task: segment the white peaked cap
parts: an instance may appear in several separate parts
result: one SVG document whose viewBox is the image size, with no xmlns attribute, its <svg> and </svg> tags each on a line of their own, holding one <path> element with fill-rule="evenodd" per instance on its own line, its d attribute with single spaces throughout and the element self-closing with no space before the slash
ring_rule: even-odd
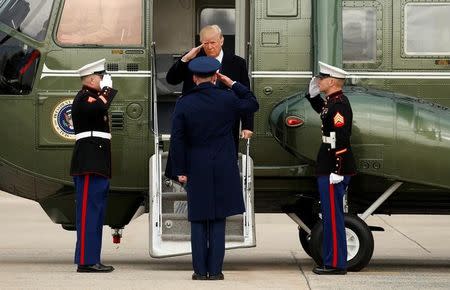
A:
<svg viewBox="0 0 450 290">
<path fill-rule="evenodd" d="M 80 76 L 81 77 L 91 75 L 98 72 L 105 72 L 105 59 L 103 59 L 87 64 L 79 69 L 78 72 Z"/>
<path fill-rule="evenodd" d="M 320 73 L 320 75 L 327 75 L 334 78 L 344 79 L 347 77 L 348 73 L 342 69 L 341 69 L 319 61 Z"/>
</svg>

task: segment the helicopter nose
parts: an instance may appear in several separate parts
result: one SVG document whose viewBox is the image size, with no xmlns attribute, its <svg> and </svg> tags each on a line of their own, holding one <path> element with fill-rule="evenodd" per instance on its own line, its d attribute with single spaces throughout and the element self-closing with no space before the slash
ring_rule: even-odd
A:
<svg viewBox="0 0 450 290">
<path fill-rule="evenodd" d="M 286 146 L 288 136 L 298 129 L 304 126 L 306 122 L 304 113 L 305 109 L 304 103 L 303 99 L 302 94 L 298 94 L 287 99 L 281 102 L 273 108 L 269 119 L 269 123 L 274 137 L 282 146 Z"/>
<path fill-rule="evenodd" d="M 321 141 L 321 132 L 320 128 L 321 122 L 319 115 L 314 111 L 302 92 L 301 92 L 281 102 L 273 108 L 269 122 L 271 126 L 273 136 L 282 147 L 295 156 L 299 158 L 311 160 L 315 159 L 317 153 L 317 149 Z"/>
</svg>

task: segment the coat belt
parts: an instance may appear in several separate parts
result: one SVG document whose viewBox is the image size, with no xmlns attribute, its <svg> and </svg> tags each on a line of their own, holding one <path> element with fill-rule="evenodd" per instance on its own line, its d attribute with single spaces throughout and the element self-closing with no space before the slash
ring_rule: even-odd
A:
<svg viewBox="0 0 450 290">
<path fill-rule="evenodd" d="M 77 141 L 78 140 L 90 137 L 97 137 L 105 139 L 111 139 L 111 134 L 106 132 L 96 131 L 85 131 L 87 132 L 82 132 L 75 135 Z"/>
<path fill-rule="evenodd" d="M 330 136 L 322 136 L 322 142 L 331 145 L 331 149 L 335 149 L 336 147 L 336 133 L 334 132 L 330 132 Z"/>
</svg>

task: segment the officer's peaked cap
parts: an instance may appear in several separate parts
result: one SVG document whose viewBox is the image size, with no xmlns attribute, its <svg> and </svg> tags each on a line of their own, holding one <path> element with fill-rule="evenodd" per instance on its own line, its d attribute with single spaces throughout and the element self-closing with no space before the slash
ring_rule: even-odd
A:
<svg viewBox="0 0 450 290">
<path fill-rule="evenodd" d="M 188 68 L 194 75 L 203 76 L 209 76 L 213 75 L 216 71 L 220 69 L 221 65 L 221 63 L 216 59 L 212 57 L 205 56 L 201 56 L 196 58 L 189 62 Z"/>
<path fill-rule="evenodd" d="M 79 69 L 78 72 L 80 76 L 81 77 L 90 75 L 95 74 L 103 74 L 106 72 L 105 69 L 105 59 L 103 59 L 87 64 Z"/>
<path fill-rule="evenodd" d="M 318 76 L 321 77 L 331 77 L 341 79 L 345 79 L 347 76 L 347 72 L 342 69 L 333 66 L 320 61 L 317 63 L 319 63 L 320 71 Z"/>
</svg>

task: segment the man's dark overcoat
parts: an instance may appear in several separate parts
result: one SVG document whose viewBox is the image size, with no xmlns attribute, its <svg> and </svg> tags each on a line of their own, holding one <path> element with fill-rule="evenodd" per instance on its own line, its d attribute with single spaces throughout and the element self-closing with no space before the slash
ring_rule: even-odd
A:
<svg viewBox="0 0 450 290">
<path fill-rule="evenodd" d="M 232 128 L 236 118 L 241 113 L 254 113 L 259 108 L 255 97 L 251 91 L 243 85 L 237 82 L 232 86 L 232 90 L 220 88 L 208 82 L 195 87 L 177 101 L 173 116 L 170 150 L 173 173 L 177 176 L 185 175 L 189 178 L 186 186 L 188 201 L 188 221 L 212 220 L 241 213 L 245 211 L 242 193 L 242 189 L 232 133 Z"/>
<path fill-rule="evenodd" d="M 246 62 L 244 59 L 230 52 L 224 51 L 220 73 L 224 74 L 234 81 L 239 82 L 248 88 L 250 88 L 250 82 Z M 193 74 L 188 68 L 189 61 L 185 63 L 180 60 L 176 61 L 167 73 L 166 79 L 169 84 L 176 85 L 183 82 L 182 94 L 184 94 L 191 90 L 195 85 L 192 78 Z M 239 118 L 242 122 L 242 130 L 247 130 L 254 131 L 254 118 L 253 114 L 241 114 L 235 123 L 233 129 L 233 135 L 237 149 L 238 148 L 239 138 Z M 197 56 L 198 57 L 206 55 L 203 48 Z M 225 87 L 222 83 L 217 83 L 221 87 Z"/>
</svg>

